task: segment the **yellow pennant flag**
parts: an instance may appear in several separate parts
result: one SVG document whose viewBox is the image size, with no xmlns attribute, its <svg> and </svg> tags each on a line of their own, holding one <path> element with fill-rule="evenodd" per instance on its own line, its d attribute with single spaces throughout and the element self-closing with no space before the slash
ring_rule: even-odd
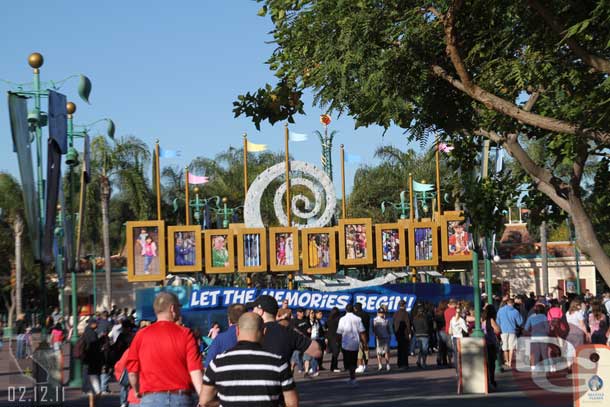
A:
<svg viewBox="0 0 610 407">
<path fill-rule="evenodd" d="M 248 152 L 262 152 L 267 150 L 267 145 L 265 144 L 261 144 L 253 143 L 248 140 L 247 141 L 247 148 Z"/>
</svg>

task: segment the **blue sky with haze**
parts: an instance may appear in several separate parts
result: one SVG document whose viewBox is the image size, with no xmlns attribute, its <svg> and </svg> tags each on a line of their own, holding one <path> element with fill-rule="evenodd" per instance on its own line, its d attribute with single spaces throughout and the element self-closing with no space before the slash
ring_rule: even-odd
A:
<svg viewBox="0 0 610 407">
<path fill-rule="evenodd" d="M 83 73 L 91 78 L 93 85 L 90 106 L 79 100 L 76 92 L 77 80 L 69 82 L 60 90 L 78 105 L 74 123 L 88 123 L 103 117 L 111 117 L 117 125 L 117 136 L 134 135 L 152 145 L 157 137 L 164 148 L 182 150 L 182 158 L 162 160 L 163 165 L 184 165 L 197 156 L 211 157 L 231 146 L 240 147 L 244 131 L 252 142 L 268 144 L 272 151 L 283 151 L 283 126 L 263 124 L 259 133 L 248 118 L 233 118 L 232 103 L 238 94 L 254 90 L 268 82 L 275 83 L 272 73 L 264 63 L 274 48 L 268 33 L 272 27 L 270 20 L 255 15 L 261 4 L 249 0 L 164 2 L 160 1 L 128 1 L 80 2 L 62 0 L 45 2 L 5 2 L 0 17 L 0 78 L 16 82 L 31 82 L 31 70 L 27 64 L 27 56 L 35 50 L 43 54 L 42 80 L 59 80 L 75 73 Z M 354 121 L 348 117 L 335 118 L 330 128 L 338 131 L 333 152 L 335 179 L 339 179 L 339 144 L 345 144 L 347 153 L 361 155 L 364 164 L 372 164 L 374 149 L 383 144 L 393 144 L 404 149 L 408 146 L 401 129 L 392 127 L 382 138 L 383 130 L 380 126 L 354 130 Z M 291 153 L 295 158 L 320 165 L 320 143 L 312 134 L 314 130 L 322 130 L 319 120 L 321 109 L 311 107 L 311 95 L 306 96 L 306 116 L 298 116 L 290 130 L 311 135 L 308 143 L 291 143 Z M 16 157 L 12 150 L 6 98 L 0 102 L 0 169 L 18 176 Z M 356 166 L 346 167 L 347 189 L 351 190 Z M 5 93 L 10 87 L 0 81 L 0 90 Z"/>
</svg>

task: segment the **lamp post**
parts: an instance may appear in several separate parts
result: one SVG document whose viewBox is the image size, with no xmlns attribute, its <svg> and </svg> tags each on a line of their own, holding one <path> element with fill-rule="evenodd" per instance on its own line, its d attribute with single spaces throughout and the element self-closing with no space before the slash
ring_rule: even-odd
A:
<svg viewBox="0 0 610 407">
<path fill-rule="evenodd" d="M 231 216 L 236 213 L 238 209 L 243 208 L 243 206 L 242 205 L 232 208 L 228 208 L 227 204 L 228 200 L 227 196 L 222 198 L 223 207 L 216 210 L 217 213 L 217 217 L 219 215 L 223 216 L 223 228 L 228 228 L 229 226 L 229 216 Z"/>
<path fill-rule="evenodd" d="M 407 211 L 411 209 L 408 202 L 406 196 L 407 191 L 400 191 L 400 203 L 395 203 L 388 201 L 383 201 L 381 204 L 381 210 L 382 214 L 385 213 L 386 207 L 387 206 L 391 207 L 400 212 L 400 219 L 408 219 Z"/>
<path fill-rule="evenodd" d="M 66 107 L 68 115 L 67 120 L 68 150 L 66 157 L 66 164 L 69 168 L 68 177 L 68 186 L 67 213 L 72 221 L 76 218 L 73 206 L 74 192 L 75 183 L 74 180 L 74 169 L 79 163 L 78 153 L 74 146 L 74 138 L 86 138 L 90 129 L 95 125 L 103 121 L 108 122 L 107 136 L 113 140 L 115 128 L 114 123 L 109 118 L 101 119 L 87 125 L 75 126 L 73 122 L 73 118 L 77 108 L 73 102 L 68 102 Z M 77 328 L 79 319 L 77 305 L 77 275 L 76 270 L 80 255 L 80 235 L 76 240 L 76 254 L 73 260 L 68 263 L 68 266 L 71 278 L 71 309 L 73 321 L 73 325 L 72 334 L 70 339 L 71 345 L 71 349 L 74 349 L 78 340 L 78 335 Z M 72 387 L 78 387 L 82 386 L 82 368 L 80 359 L 71 356 L 71 380 L 69 384 Z M 83 209 L 84 203 L 84 199 L 83 188 L 86 188 L 84 177 L 81 177 L 81 196 L 79 212 Z M 95 264 L 94 267 L 94 289 L 94 310 L 96 306 L 96 285 Z M 79 219 L 79 236 L 81 232 L 83 218 Z M 74 241 L 71 241 L 69 247 L 74 247 Z M 81 128 L 81 131 L 76 131 L 75 127 Z M 69 235 L 74 239 L 74 232 Z M 69 223 L 74 228 L 74 222 Z"/>
<path fill-rule="evenodd" d="M 50 81 L 43 85 L 40 79 L 40 69 L 44 62 L 43 56 L 37 51 L 28 56 L 28 64 L 33 70 L 33 82 L 29 84 L 20 84 L 2 80 L 16 89 L 14 93 L 20 96 L 33 99 L 34 105 L 33 110 L 29 111 L 27 118 L 29 130 L 36 145 L 37 185 L 37 196 L 39 208 L 38 219 L 38 229 L 40 237 L 38 243 L 38 251 L 42 256 L 42 243 L 45 220 L 45 184 L 43 176 L 43 157 L 42 128 L 46 126 L 48 122 L 46 113 L 41 111 L 41 99 L 49 96 L 49 89 L 57 90 L 68 80 L 75 77 L 81 77 L 78 89 L 79 96 L 88 104 L 88 98 L 91 91 L 91 82 L 85 75 L 72 75 L 60 81 Z M 46 327 L 44 323 L 46 318 L 46 293 L 45 266 L 41 259 L 40 264 L 40 278 L 41 300 L 40 312 L 41 332 L 41 348 L 46 347 Z M 25 87 L 32 87 L 27 91 Z"/>
<path fill-rule="evenodd" d="M 96 273 L 97 269 L 96 264 L 96 259 L 94 255 L 89 255 L 88 258 L 91 264 L 92 270 L 92 274 L 93 282 L 92 280 L 93 302 L 93 311 L 95 312 L 97 309 L 97 284 Z"/>
<path fill-rule="evenodd" d="M 215 210 L 220 210 L 220 197 L 215 196 L 208 198 L 200 198 L 199 193 L 199 188 L 195 186 L 194 190 L 195 194 L 195 198 L 188 203 L 189 207 L 193 209 L 193 217 L 196 224 L 200 224 L 205 229 L 210 227 L 206 223 L 205 209 L 209 202 L 215 202 Z M 201 212 L 203 208 L 204 213 Z"/>
<path fill-rule="evenodd" d="M 65 285 L 64 264 L 63 241 L 64 237 L 63 224 L 63 214 L 61 205 L 57 205 L 56 225 L 54 233 L 56 238 L 58 252 L 55 260 L 56 262 L 56 272 L 58 276 L 59 305 L 60 311 L 60 315 L 63 316 L 64 314 L 64 299 L 63 290 Z"/>
</svg>

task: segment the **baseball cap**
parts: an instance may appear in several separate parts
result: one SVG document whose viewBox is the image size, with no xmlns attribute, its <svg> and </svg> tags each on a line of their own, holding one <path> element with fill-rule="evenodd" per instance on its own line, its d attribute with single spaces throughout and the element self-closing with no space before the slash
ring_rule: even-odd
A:
<svg viewBox="0 0 610 407">
<path fill-rule="evenodd" d="M 255 308 L 260 308 L 269 313 L 275 315 L 278 311 L 278 305 L 277 301 L 274 297 L 267 295 L 260 295 L 255 301 L 245 304 L 246 308 L 250 309 Z"/>
</svg>

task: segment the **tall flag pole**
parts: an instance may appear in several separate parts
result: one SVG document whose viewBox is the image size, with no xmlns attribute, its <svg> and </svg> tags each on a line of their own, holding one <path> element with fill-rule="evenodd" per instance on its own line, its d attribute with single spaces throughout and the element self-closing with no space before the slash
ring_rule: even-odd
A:
<svg viewBox="0 0 610 407">
<path fill-rule="evenodd" d="M 160 156 L 159 152 L 160 152 L 159 140 L 157 138 L 155 145 L 155 158 L 156 190 L 157 212 L 157 220 L 161 220 L 161 202 L 160 179 Z"/>
<path fill-rule="evenodd" d="M 289 135 L 288 122 L 285 125 L 285 151 L 286 173 L 286 203 L 287 225 L 288 227 L 292 226 L 291 219 L 291 204 L 290 191 L 290 174 L 289 151 Z"/>
<path fill-rule="evenodd" d="M 248 146 L 247 133 L 243 133 L 243 140 L 244 160 L 243 158 L 244 166 L 243 172 L 244 174 L 244 201 L 246 197 L 248 192 L 248 162 L 247 164 L 248 158 Z"/>
<path fill-rule="evenodd" d="M 344 146 L 342 143 L 340 146 L 341 172 L 341 176 L 342 194 L 342 218 L 345 219 L 346 217 L 346 203 L 345 180 L 345 165 Z"/>
<path fill-rule="evenodd" d="M 440 174 L 440 139 L 437 139 L 437 147 L 435 152 L 436 172 L 436 181 L 437 203 L 437 220 L 441 221 L 440 220 L 440 216 L 442 215 L 441 208 L 441 197 Z"/>
<path fill-rule="evenodd" d="M 186 215 L 185 219 L 186 221 L 186 225 L 190 225 L 190 206 L 189 185 L 189 171 L 188 167 L 185 167 L 185 207 Z"/>
<path fill-rule="evenodd" d="M 410 172 L 408 177 L 409 187 L 409 191 L 410 217 L 410 221 L 414 221 L 414 211 L 413 202 L 414 204 L 413 197 L 413 182 L 412 175 Z"/>
</svg>

